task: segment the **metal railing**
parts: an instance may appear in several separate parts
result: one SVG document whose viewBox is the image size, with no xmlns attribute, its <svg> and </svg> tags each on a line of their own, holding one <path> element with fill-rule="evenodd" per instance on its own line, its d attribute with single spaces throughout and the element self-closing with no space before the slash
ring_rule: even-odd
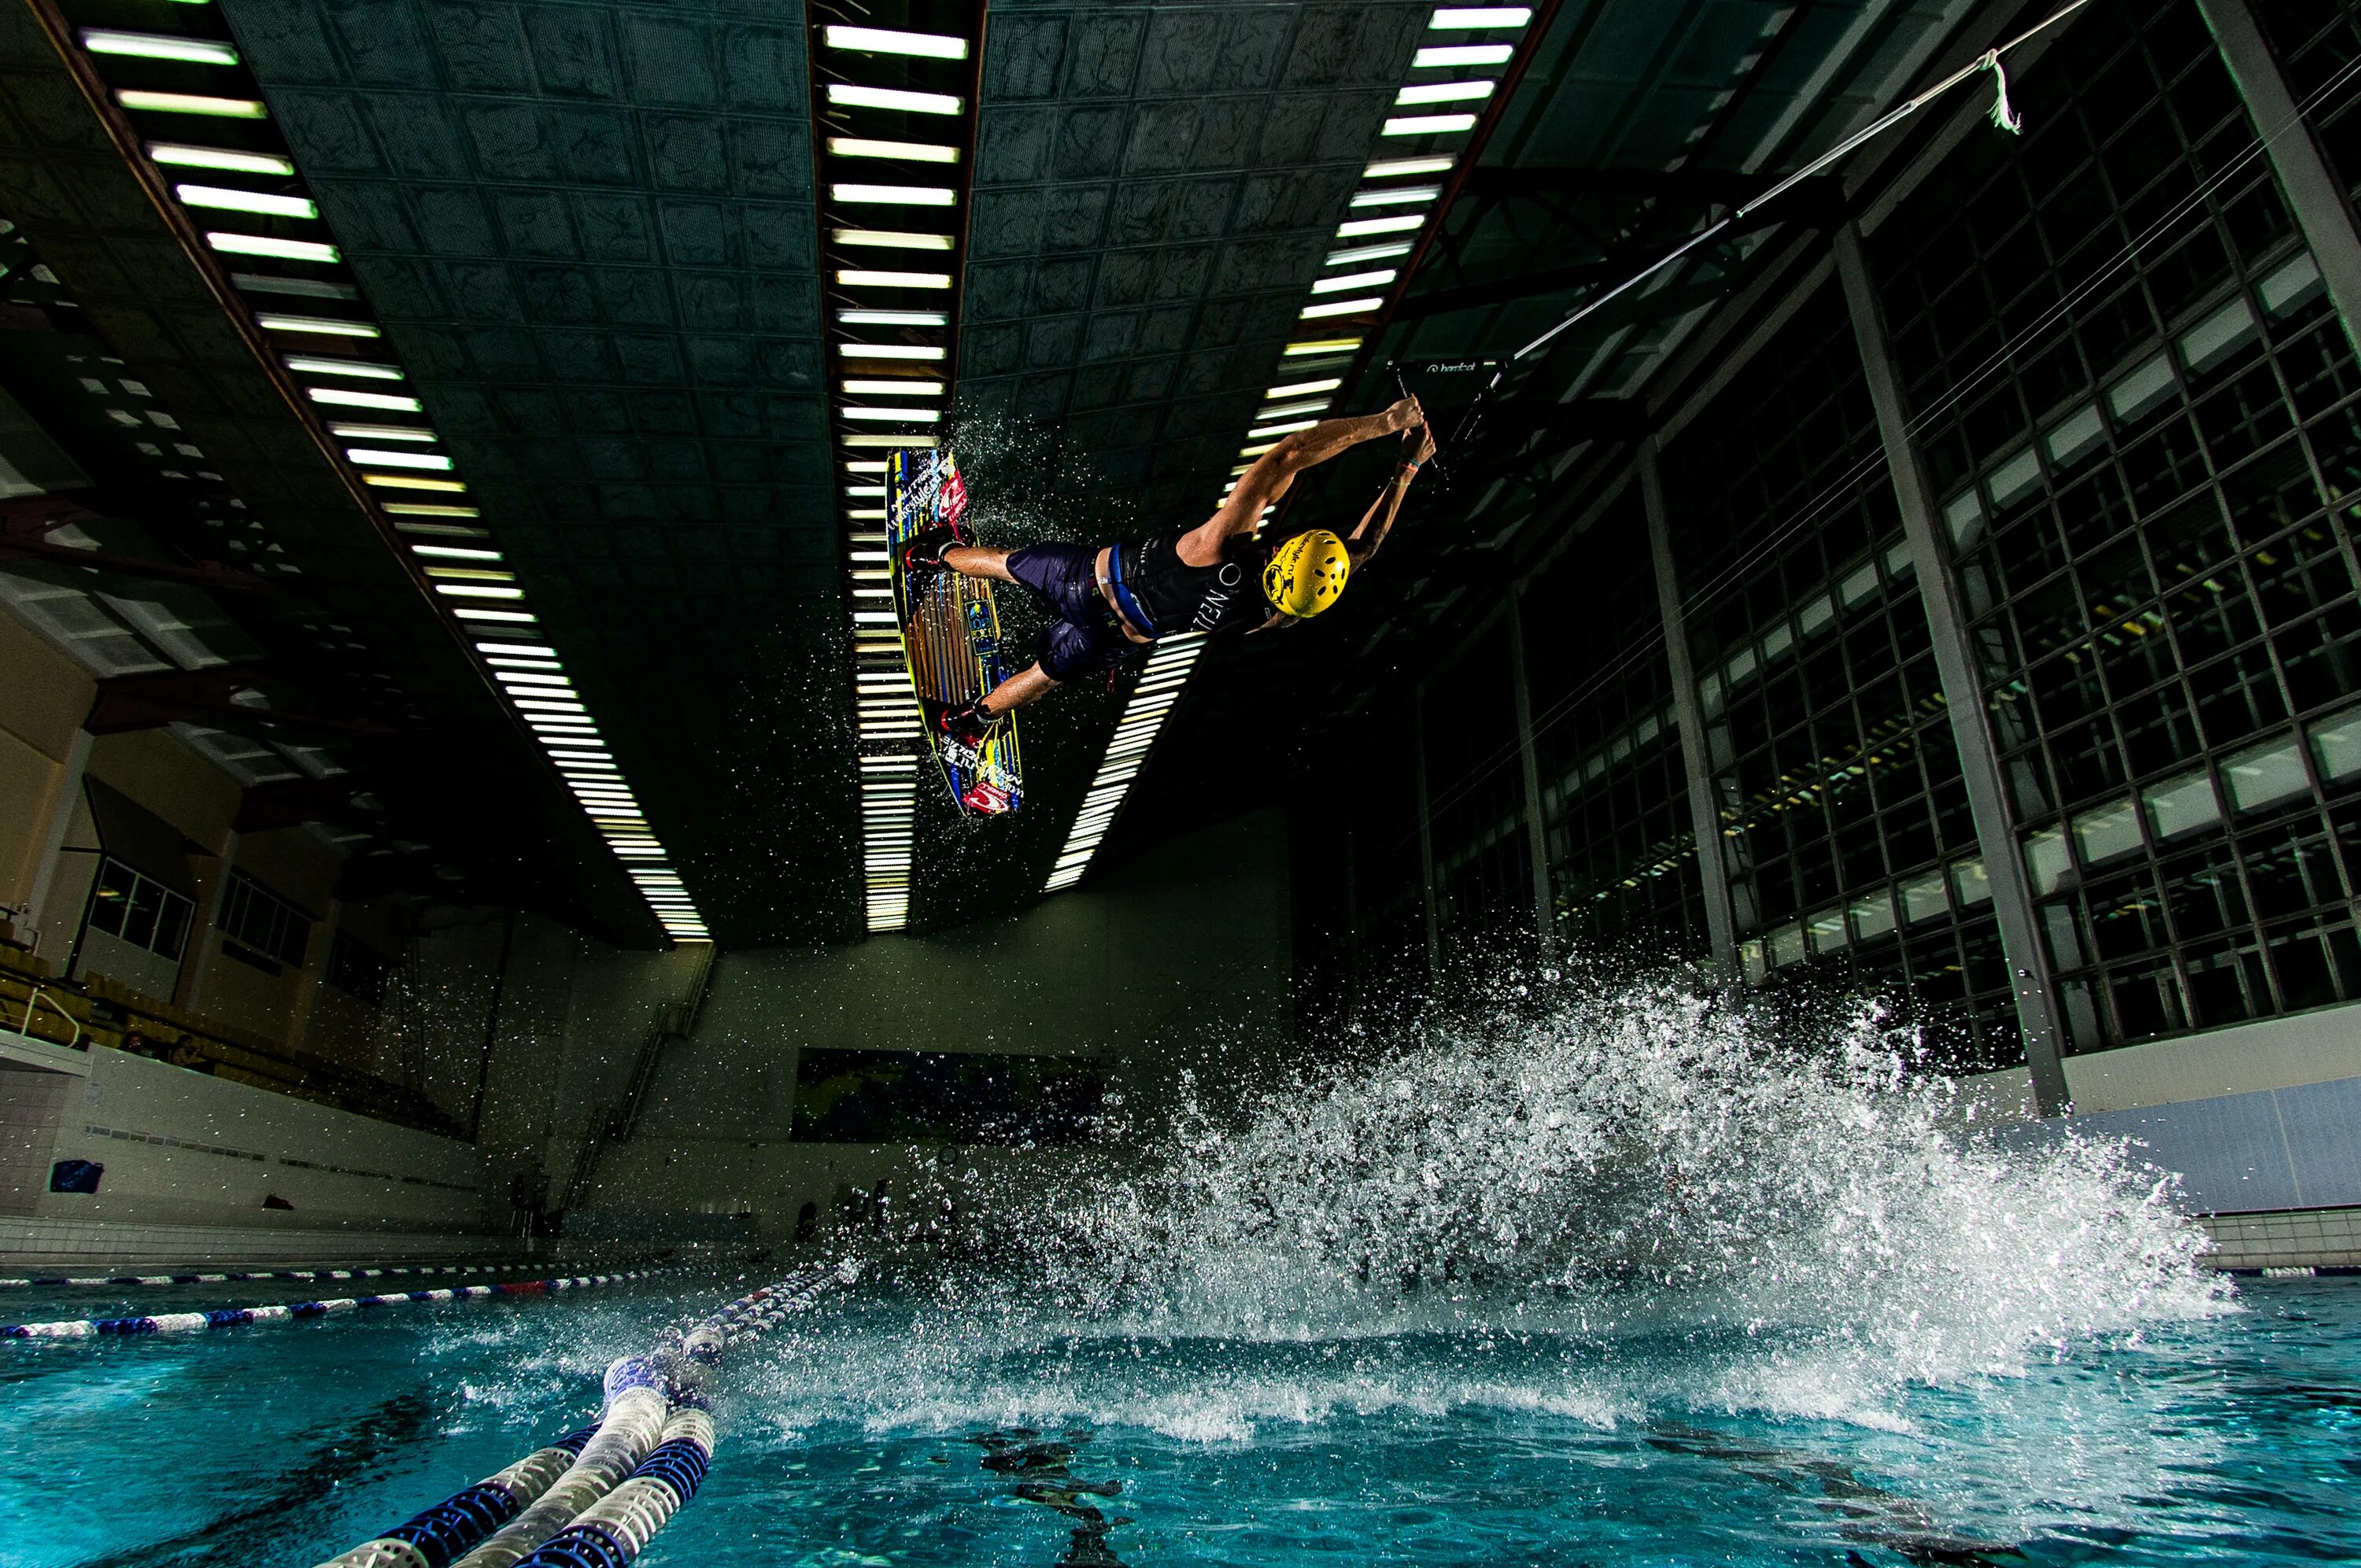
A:
<svg viewBox="0 0 2361 1568">
<path fill-rule="evenodd" d="M 593 1179 L 601 1156 L 609 1143 L 628 1142 L 632 1136 L 666 1046 L 693 1034 L 708 995 L 717 946 L 708 944 L 687 1000 L 661 1004 L 656 1019 L 642 1043 L 625 1092 L 606 1115 L 589 1118 L 557 1209 L 560 1213 L 571 1210 Z"/>
</svg>

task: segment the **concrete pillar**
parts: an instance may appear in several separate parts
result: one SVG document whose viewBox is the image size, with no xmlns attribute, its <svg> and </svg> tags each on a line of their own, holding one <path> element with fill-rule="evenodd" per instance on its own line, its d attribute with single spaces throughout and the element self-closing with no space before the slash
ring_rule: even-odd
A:
<svg viewBox="0 0 2361 1568">
<path fill-rule="evenodd" d="M 2036 921 L 2032 894 L 2004 784 L 1947 536 L 1942 528 L 1934 494 L 1908 431 L 1907 413 L 1856 226 L 1848 225 L 1834 236 L 1836 258 L 1930 631 L 1938 678 L 1942 685 L 2017 1005 L 2037 1102 L 2044 1116 L 2068 1111 L 2070 1096 L 2062 1069 L 2063 1034 L 2056 989 Z"/>
<path fill-rule="evenodd" d="M 1420 874 L 1429 979 L 1435 977 L 1440 968 L 1439 927 L 1423 723 L 1423 686 L 1413 692 L 1411 736 L 1413 751 Z"/>
<path fill-rule="evenodd" d="M 213 934 L 218 927 L 226 891 L 235 861 L 240 834 L 229 828 L 218 851 L 213 880 L 204 894 L 183 959 L 178 993 L 174 999 L 179 1006 L 192 1011 L 201 1010 L 205 984 L 210 969 L 209 955 L 213 943 Z"/>
<path fill-rule="evenodd" d="M 78 729 L 49 798 L 47 820 L 27 896 L 27 914 L 37 951 L 62 969 L 75 933 L 52 928 L 79 921 L 79 910 L 71 915 L 49 907 L 65 842 L 82 791 L 93 737 L 88 731 Z"/>
<path fill-rule="evenodd" d="M 332 954 L 343 907 L 342 902 L 333 897 L 312 938 L 313 948 L 298 977 L 295 993 L 290 1007 L 285 1042 L 291 1049 L 301 1050 L 306 1047 L 309 1022 Z"/>
<path fill-rule="evenodd" d="M 1531 872 L 1536 938 L 1540 955 L 1545 961 L 1554 957 L 1556 946 L 1550 869 L 1521 625 L 1521 591 L 1510 595 L 1507 611 L 1507 631 L 1521 774 L 1523 805 Z"/>
<path fill-rule="evenodd" d="M 1640 444 L 1637 459 L 1677 721 L 1684 756 L 1712 960 L 1728 981 L 1739 980 L 1735 926 L 1723 832 L 1672 547 L 1655 439 L 1652 435 Z"/>
<path fill-rule="evenodd" d="M 2246 0 L 2199 0 L 2199 8 L 2213 36 L 2219 52 L 2263 140 L 2266 153 L 2293 216 L 2319 266 L 2326 291 L 2353 344 L 2361 351 L 2361 222 L 2308 127 L 2276 58 Z"/>
</svg>

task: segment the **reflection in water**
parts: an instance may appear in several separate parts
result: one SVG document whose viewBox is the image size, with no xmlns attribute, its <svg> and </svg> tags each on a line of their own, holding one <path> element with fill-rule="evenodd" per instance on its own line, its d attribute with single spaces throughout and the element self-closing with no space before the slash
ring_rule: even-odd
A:
<svg viewBox="0 0 2361 1568">
<path fill-rule="evenodd" d="M 1134 1521 L 1129 1516 L 1107 1516 L 1084 1497 L 1114 1498 L 1121 1493 L 1121 1483 L 1113 1479 L 1095 1481 L 1071 1475 L 1069 1467 L 1078 1449 L 1093 1436 L 1088 1427 L 1067 1427 L 1057 1440 L 1044 1440 L 1040 1432 L 1028 1428 L 1012 1428 L 969 1439 L 986 1451 L 982 1462 L 983 1469 L 1016 1478 L 1015 1493 L 1020 1499 L 1049 1508 L 1074 1522 L 1068 1551 L 1056 1568 L 1124 1568 L 1106 1539 L 1113 1529 Z"/>
<path fill-rule="evenodd" d="M 1839 1532 L 1848 1541 L 1888 1550 L 1918 1568 L 1989 1568 L 2004 1559 L 2024 1560 L 2026 1553 L 2018 1547 L 1972 1540 L 1947 1533 L 1927 1504 L 1861 1479 L 1850 1465 L 1809 1453 L 1743 1442 L 1724 1434 L 1660 1420 L 1651 1425 L 1648 1444 L 1663 1452 L 1729 1462 L 1752 1479 L 1783 1492 L 1808 1498 L 1816 1508 L 1845 1520 Z M 1857 1568 L 1869 1568 L 1858 1552 L 1848 1552 L 1848 1562 Z"/>
</svg>

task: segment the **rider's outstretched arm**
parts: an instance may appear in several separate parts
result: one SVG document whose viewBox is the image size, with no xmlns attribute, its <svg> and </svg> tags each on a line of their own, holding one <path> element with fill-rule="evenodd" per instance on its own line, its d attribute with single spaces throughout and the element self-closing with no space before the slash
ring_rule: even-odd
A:
<svg viewBox="0 0 2361 1568">
<path fill-rule="evenodd" d="M 1356 568 L 1374 555 L 1386 538 L 1411 483 L 1421 466 L 1433 455 L 1436 448 L 1430 429 L 1424 427 L 1405 434 L 1405 453 L 1385 488 L 1372 504 L 1346 542 Z"/>
<path fill-rule="evenodd" d="M 1252 532 L 1265 509 L 1283 496 L 1299 472 L 1331 459 L 1354 445 L 1422 424 L 1425 418 L 1414 397 L 1402 399 L 1378 414 L 1323 421 L 1285 437 L 1255 462 L 1212 518 L 1182 537 L 1179 543 L 1179 557 L 1189 565 L 1204 566 L 1218 565 L 1225 539 Z"/>
</svg>

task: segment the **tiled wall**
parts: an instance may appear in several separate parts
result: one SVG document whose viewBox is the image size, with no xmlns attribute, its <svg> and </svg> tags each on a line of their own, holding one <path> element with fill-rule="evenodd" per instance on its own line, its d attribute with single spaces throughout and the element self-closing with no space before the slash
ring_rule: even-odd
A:
<svg viewBox="0 0 2361 1568">
<path fill-rule="evenodd" d="M 66 1089 L 79 1080 L 0 1061 L 0 1215 L 31 1214 L 35 1195 L 46 1187 L 55 1129 L 67 1097 Z"/>
<path fill-rule="evenodd" d="M 2213 1097 L 2177 1104 L 2076 1116 L 2070 1122 L 2079 1133 L 2135 1139 L 2154 1164 L 2180 1173 L 2188 1203 L 2195 1212 L 2219 1214 L 2361 1205 L 2361 1149 L 2352 1133 L 2361 1123 L 2361 1077 L 2328 1082 Z"/>
<path fill-rule="evenodd" d="M 486 1193 L 482 1157 L 476 1147 L 103 1047 L 84 1052 L 54 1051 L 59 1070 L 44 1071 L 24 1060 L 0 1077 L 0 1263 L 19 1264 L 48 1256 L 124 1263 L 203 1257 L 228 1264 L 293 1258 L 325 1260 L 475 1254 L 504 1226 L 506 1192 Z M 105 1167 L 96 1193 L 49 1192 L 51 1164 L 65 1157 L 93 1160 Z M 10 1054 L 50 1050 L 36 1044 Z"/>
<path fill-rule="evenodd" d="M 2209 1261 L 2226 1268 L 2339 1267 L 2361 1266 L 2361 1209 L 2335 1210 L 2218 1216 L 2204 1222 L 2218 1248 Z"/>
<path fill-rule="evenodd" d="M 300 1229 L 266 1225 L 214 1226 L 125 1224 L 61 1219 L 0 1217 L 0 1273 L 151 1270 L 186 1268 L 235 1269 L 324 1265 L 363 1266 L 439 1261 L 510 1261 L 550 1247 L 500 1234 L 438 1234 L 347 1229 Z"/>
<path fill-rule="evenodd" d="M 2361 1006 L 2319 1011 L 2067 1058 L 2067 1077 L 2078 1113 L 2060 1124 L 2079 1135 L 2130 1140 L 2139 1157 L 2180 1178 L 2182 1207 L 2200 1216 L 2219 1247 L 2210 1261 L 2227 1268 L 2361 1266 L 2361 1152 L 2352 1134 L 2361 1124 Z M 1980 1123 L 2032 1123 L 2028 1080 L 2020 1068 L 1964 1080 L 1960 1088 Z M 2029 1124 L 2004 1136 L 2048 1137 L 2056 1128 Z"/>
</svg>

